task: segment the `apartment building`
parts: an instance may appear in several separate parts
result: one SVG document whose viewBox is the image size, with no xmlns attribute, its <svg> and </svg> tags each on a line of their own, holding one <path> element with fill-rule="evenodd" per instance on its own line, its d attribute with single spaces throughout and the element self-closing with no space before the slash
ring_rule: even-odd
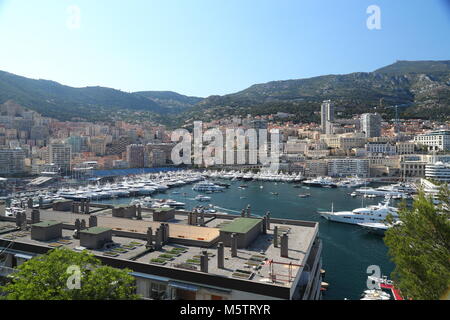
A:
<svg viewBox="0 0 450 320">
<path fill-rule="evenodd" d="M 328 175 L 332 177 L 340 177 L 350 176 L 369 177 L 369 159 L 344 158 L 340 158 L 338 159 L 329 159 L 327 162 Z"/>
<path fill-rule="evenodd" d="M 395 155 L 397 151 L 397 149 L 395 145 L 388 142 L 367 142 L 365 146 L 367 152 L 371 154 Z"/>
<path fill-rule="evenodd" d="M 420 135 L 415 136 L 413 141 L 417 144 L 427 146 L 429 151 L 450 151 L 450 131 L 446 130 L 442 130 L 440 131 L 435 131 Z"/>
<path fill-rule="evenodd" d="M 25 150 L 18 148 L 13 149 L 0 149 L 0 175 L 10 175 L 24 173 L 25 171 Z"/>
<path fill-rule="evenodd" d="M 428 178 L 439 181 L 444 182 L 450 182 L 450 163 L 437 162 L 433 164 L 427 164 L 425 167 L 425 177 Z"/>
<path fill-rule="evenodd" d="M 49 145 L 48 152 L 48 162 L 56 165 L 59 169 L 61 173 L 68 173 L 71 169 L 71 164 L 72 150 L 70 145 L 61 143 L 53 143 Z"/>
<path fill-rule="evenodd" d="M 361 115 L 361 129 L 367 138 L 376 137 L 382 136 L 381 135 L 381 123 L 382 119 L 380 115 L 376 113 L 366 113 Z"/>
<path fill-rule="evenodd" d="M 415 151 L 415 147 L 416 147 L 415 143 L 411 142 L 397 142 L 395 145 L 396 149 L 396 153 L 399 155 L 409 154 L 413 154 Z"/>
<path fill-rule="evenodd" d="M 126 151 L 127 161 L 131 169 L 132 168 L 144 168 L 145 166 L 146 160 L 145 149 L 144 145 L 133 144 L 128 146 L 127 145 Z"/>
</svg>

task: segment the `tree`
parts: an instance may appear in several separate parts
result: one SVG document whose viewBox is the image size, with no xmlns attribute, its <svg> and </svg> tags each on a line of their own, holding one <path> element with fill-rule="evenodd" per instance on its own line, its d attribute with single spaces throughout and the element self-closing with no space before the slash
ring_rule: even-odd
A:
<svg viewBox="0 0 450 320">
<path fill-rule="evenodd" d="M 449 211 L 450 193 L 446 185 L 441 187 L 439 196 L 440 204 L 435 206 L 432 199 L 425 196 L 424 191 L 420 192 L 411 209 L 408 209 L 404 203 L 399 210 L 399 217 L 402 222 L 387 230 L 384 240 L 389 249 L 389 253 L 396 266 L 392 276 L 397 286 L 405 297 L 413 299 L 428 300 L 436 300 L 443 296 L 450 286 L 450 215 Z"/>
<path fill-rule="evenodd" d="M 5 294 L 6 299 L 17 300 L 102 300 L 137 299 L 138 297 L 135 293 L 134 278 L 129 274 L 130 270 L 124 269 L 118 269 L 102 265 L 99 259 L 95 258 L 92 254 L 85 252 L 78 253 L 67 249 L 53 249 L 44 255 L 35 257 L 19 266 L 10 283 L 0 288 L 0 292 Z"/>
</svg>

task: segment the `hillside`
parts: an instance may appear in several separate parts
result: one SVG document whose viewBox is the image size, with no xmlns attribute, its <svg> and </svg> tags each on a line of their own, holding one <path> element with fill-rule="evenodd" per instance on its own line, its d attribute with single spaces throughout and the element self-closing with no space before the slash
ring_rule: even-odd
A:
<svg viewBox="0 0 450 320">
<path fill-rule="evenodd" d="M 186 96 L 170 91 L 141 91 L 139 92 L 134 92 L 135 95 L 139 95 L 147 98 L 165 108 L 170 112 L 184 111 L 186 109 L 192 107 L 204 98 Z"/>
<path fill-rule="evenodd" d="M 393 105 L 402 105 L 401 116 L 411 118 L 446 119 L 450 118 L 450 61 L 398 61 L 393 64 L 383 67 L 372 72 L 359 72 L 341 75 L 327 75 L 311 78 L 269 82 L 262 84 L 257 84 L 239 92 L 222 96 L 211 96 L 207 98 L 190 97 L 169 91 L 142 91 L 133 93 L 102 87 L 73 88 L 49 80 L 35 80 L 0 71 L 0 104 L 10 100 L 36 111 L 44 115 L 62 120 L 100 120 L 129 119 L 139 121 L 144 114 L 148 119 L 176 126 L 198 120 L 209 120 L 234 115 L 258 115 L 287 112 L 295 115 L 293 121 L 317 121 L 321 102 L 327 99 L 333 100 L 339 115 L 343 117 L 365 112 L 379 111 L 386 118 L 393 117 Z"/>
<path fill-rule="evenodd" d="M 113 112 L 121 110 L 138 111 L 145 111 L 158 114 L 163 114 L 171 112 L 171 108 L 166 107 L 168 104 L 160 98 L 154 100 L 142 94 L 129 93 L 114 89 L 96 86 L 96 87 L 75 88 L 63 85 L 53 81 L 43 80 L 35 80 L 0 71 L 0 104 L 10 100 L 14 101 L 25 107 L 32 109 L 46 116 L 57 118 L 62 120 L 79 119 L 101 120 L 107 118 Z M 184 96 L 180 95 L 176 98 L 181 101 Z M 192 101 L 188 99 L 185 101 Z"/>
<path fill-rule="evenodd" d="M 297 113 L 297 120 L 318 120 L 313 111 L 319 111 L 320 104 L 323 100 L 330 99 L 334 101 L 338 111 L 345 115 L 349 115 L 376 110 L 384 114 L 388 117 L 393 115 L 390 106 L 397 105 L 405 106 L 403 114 L 409 117 L 440 118 L 450 116 L 450 61 L 400 61 L 372 72 L 361 72 L 342 75 L 329 75 L 297 80 L 276 81 L 254 85 L 240 92 L 223 96 L 211 96 L 201 101 L 186 117 L 194 117 L 203 115 L 207 118 L 216 114 L 240 114 L 244 113 L 261 114 L 267 114 L 282 111 Z"/>
</svg>

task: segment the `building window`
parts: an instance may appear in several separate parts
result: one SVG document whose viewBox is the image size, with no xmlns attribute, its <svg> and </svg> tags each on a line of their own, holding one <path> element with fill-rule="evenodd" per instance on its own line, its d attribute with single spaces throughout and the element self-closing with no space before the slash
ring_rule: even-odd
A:
<svg viewBox="0 0 450 320">
<path fill-rule="evenodd" d="M 161 284 L 152 282 L 151 284 L 150 282 L 150 290 L 149 295 L 151 299 L 157 300 L 161 300 L 164 298 L 166 291 L 167 287 L 165 284 Z"/>
</svg>

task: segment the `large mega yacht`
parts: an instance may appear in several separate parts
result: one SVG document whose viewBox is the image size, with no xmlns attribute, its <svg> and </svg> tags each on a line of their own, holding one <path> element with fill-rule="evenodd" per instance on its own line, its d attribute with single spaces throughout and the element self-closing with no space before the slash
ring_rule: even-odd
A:
<svg viewBox="0 0 450 320">
<path fill-rule="evenodd" d="M 315 187 L 322 187 L 335 188 L 338 186 L 337 185 L 331 178 L 325 177 L 319 177 L 317 178 L 303 181 L 303 184 L 308 186 Z"/>
<path fill-rule="evenodd" d="M 385 186 L 381 186 L 376 188 L 365 187 L 354 190 L 358 193 L 366 195 L 385 196 L 399 198 L 409 198 L 411 194 L 416 192 L 416 188 L 412 185 L 401 183 L 390 185 Z"/>
<path fill-rule="evenodd" d="M 327 220 L 345 223 L 354 224 L 368 223 L 379 222 L 384 222 L 389 214 L 395 219 L 399 219 L 398 218 L 397 208 L 389 206 L 389 198 L 387 200 L 377 205 L 371 205 L 366 207 L 360 208 L 355 209 L 351 211 L 342 211 L 334 212 L 334 210 L 330 211 L 319 211 L 320 215 Z"/>
<path fill-rule="evenodd" d="M 204 182 L 200 182 L 194 185 L 192 189 L 195 191 L 207 191 L 216 192 L 223 191 L 225 188 L 221 186 L 219 186 L 211 182 L 205 181 Z"/>
</svg>

